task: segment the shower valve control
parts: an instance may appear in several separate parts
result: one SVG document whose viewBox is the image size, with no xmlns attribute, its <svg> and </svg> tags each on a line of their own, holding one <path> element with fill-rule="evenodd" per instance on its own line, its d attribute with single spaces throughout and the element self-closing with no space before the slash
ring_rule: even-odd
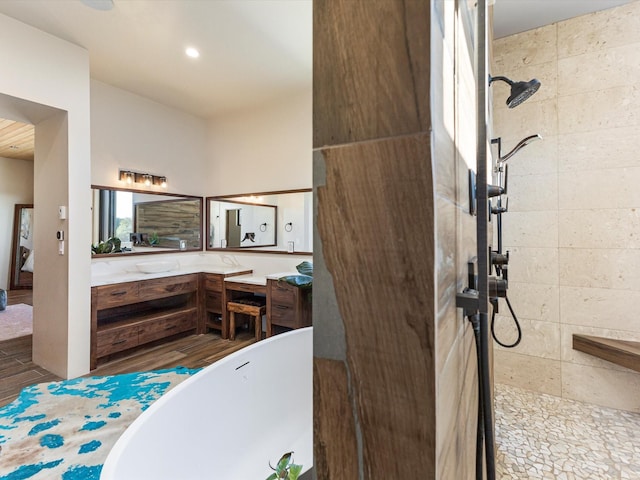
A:
<svg viewBox="0 0 640 480">
<path fill-rule="evenodd" d="M 495 185 L 487 185 L 487 194 L 488 198 L 490 198 L 502 195 L 502 194 L 506 193 L 505 189 L 501 186 Z"/>
<path fill-rule="evenodd" d="M 507 294 L 507 282 L 505 279 L 493 277 L 489 277 L 488 281 L 489 291 L 489 297 L 499 297 L 504 298 Z"/>
<path fill-rule="evenodd" d="M 490 212 L 495 215 L 506 213 L 508 210 L 508 198 L 507 200 L 507 204 L 504 206 L 499 205 L 497 206 L 491 206 Z"/>
<path fill-rule="evenodd" d="M 508 265 L 509 261 L 509 253 L 507 250 L 506 254 L 502 254 L 492 250 L 491 255 L 491 261 L 492 265 L 496 265 L 501 266 Z"/>
</svg>

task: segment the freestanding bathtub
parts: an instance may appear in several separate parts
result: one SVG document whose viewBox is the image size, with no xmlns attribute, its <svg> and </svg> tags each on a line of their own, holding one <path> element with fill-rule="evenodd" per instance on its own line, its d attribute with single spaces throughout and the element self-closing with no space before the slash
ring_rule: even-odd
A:
<svg viewBox="0 0 640 480">
<path fill-rule="evenodd" d="M 131 424 L 111 450 L 101 472 L 101 480 L 181 480 L 204 479 L 227 480 L 264 480 L 273 472 L 268 464 L 275 465 L 283 454 L 292 451 L 294 463 L 303 465 L 303 472 L 309 470 L 313 464 L 312 403 L 312 326 L 275 336 L 251 345 L 207 367 L 180 384 L 159 399 Z"/>
</svg>

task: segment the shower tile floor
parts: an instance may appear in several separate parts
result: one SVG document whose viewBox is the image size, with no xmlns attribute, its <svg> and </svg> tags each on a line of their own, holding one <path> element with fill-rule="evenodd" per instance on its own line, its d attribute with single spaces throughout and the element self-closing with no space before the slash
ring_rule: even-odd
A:
<svg viewBox="0 0 640 480">
<path fill-rule="evenodd" d="M 592 405 L 503 385 L 495 385 L 496 462 L 496 479 L 550 479 L 575 480 L 640 479 L 640 414 Z"/>
</svg>

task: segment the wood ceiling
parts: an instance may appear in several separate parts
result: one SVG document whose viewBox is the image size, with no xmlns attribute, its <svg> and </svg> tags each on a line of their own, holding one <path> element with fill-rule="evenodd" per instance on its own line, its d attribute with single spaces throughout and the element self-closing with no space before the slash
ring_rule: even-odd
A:
<svg viewBox="0 0 640 480">
<path fill-rule="evenodd" d="M 4 119 L 0 119 L 0 157 L 23 160 L 34 161 L 34 125 Z"/>
</svg>

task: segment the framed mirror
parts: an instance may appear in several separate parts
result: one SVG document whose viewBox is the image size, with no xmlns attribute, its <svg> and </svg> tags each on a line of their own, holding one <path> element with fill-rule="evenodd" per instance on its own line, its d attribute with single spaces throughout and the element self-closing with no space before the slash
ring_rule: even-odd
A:
<svg viewBox="0 0 640 480">
<path fill-rule="evenodd" d="M 206 240 L 207 250 L 241 251 L 246 252 L 312 254 L 313 227 L 312 222 L 312 189 L 306 189 L 252 193 L 224 196 L 206 197 Z"/>
<path fill-rule="evenodd" d="M 92 231 L 92 254 L 97 255 L 166 253 L 167 252 L 202 250 L 203 202 L 202 197 L 99 186 L 92 186 L 92 210 L 93 214 Z"/>
<path fill-rule="evenodd" d="M 33 270 L 34 261 L 33 238 L 33 219 L 34 209 L 32 204 L 15 204 L 12 244 L 11 269 L 10 289 L 31 289 L 33 284 Z"/>
</svg>

